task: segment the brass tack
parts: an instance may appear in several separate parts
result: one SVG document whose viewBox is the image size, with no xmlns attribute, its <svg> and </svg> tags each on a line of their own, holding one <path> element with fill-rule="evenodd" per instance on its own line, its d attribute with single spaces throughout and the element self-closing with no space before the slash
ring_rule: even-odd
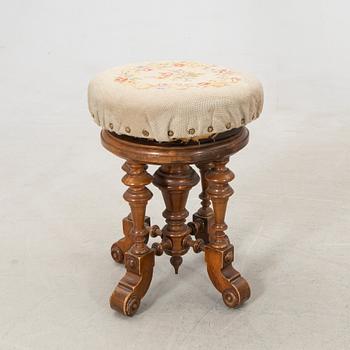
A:
<svg viewBox="0 0 350 350">
<path fill-rule="evenodd" d="M 174 135 L 174 132 L 172 130 L 168 130 L 168 136 L 170 136 L 170 137 Z"/>
<path fill-rule="evenodd" d="M 244 125 L 245 125 L 245 118 L 242 118 L 241 120 L 241 124 Z"/>
<path fill-rule="evenodd" d="M 231 127 L 231 123 L 229 122 L 227 123 L 226 123 L 225 127 L 226 125 L 226 129 L 230 129 Z"/>
<path fill-rule="evenodd" d="M 113 130 L 113 126 L 114 128 L 113 124 L 114 123 L 109 123 L 109 128 Z"/>
<path fill-rule="evenodd" d="M 212 132 L 213 131 L 213 127 L 211 126 L 210 125 L 207 129 L 208 132 Z"/>
<path fill-rule="evenodd" d="M 142 134 L 145 136 L 149 136 L 149 132 L 148 131 L 144 129 L 143 131 L 142 129 Z"/>
<path fill-rule="evenodd" d="M 195 129 L 193 128 L 192 128 L 188 130 L 189 135 L 190 134 L 194 134 L 195 133 Z"/>
<path fill-rule="evenodd" d="M 130 127 L 125 127 L 125 131 L 128 133 L 132 132 L 131 131 Z"/>
</svg>

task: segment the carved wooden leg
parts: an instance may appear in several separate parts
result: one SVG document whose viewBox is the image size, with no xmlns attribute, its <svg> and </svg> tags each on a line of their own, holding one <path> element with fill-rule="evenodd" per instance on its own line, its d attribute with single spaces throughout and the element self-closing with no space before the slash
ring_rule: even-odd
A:
<svg viewBox="0 0 350 350">
<path fill-rule="evenodd" d="M 231 266 L 234 259 L 234 249 L 225 233 L 227 226 L 224 220 L 229 197 L 233 194 L 233 190 L 228 183 L 234 178 L 234 174 L 226 167 L 229 157 L 220 161 L 214 162 L 214 168 L 209 171 L 206 176 L 209 185 L 207 190 L 213 205 L 214 215 L 214 222 L 210 236 L 210 243 L 205 246 L 205 258 L 207 265 L 208 274 L 213 284 L 222 294 L 223 300 L 228 307 L 235 307 L 241 304 L 250 297 L 250 289 L 246 280 Z"/>
<path fill-rule="evenodd" d="M 182 262 L 182 256 L 188 251 L 189 246 L 184 244 L 184 239 L 190 234 L 191 230 L 185 223 L 186 219 L 189 214 L 185 207 L 190 189 L 199 182 L 199 177 L 195 171 L 188 165 L 184 164 L 173 164 L 169 165 L 163 165 L 155 172 L 153 182 L 162 192 L 166 208 L 163 214 L 167 223 L 162 230 L 162 236 L 165 247 L 164 252 L 171 256 L 170 262 L 174 267 L 176 275 Z"/>
<path fill-rule="evenodd" d="M 212 208 L 210 206 L 210 198 L 207 192 L 208 186 L 208 182 L 206 178 L 207 172 L 213 167 L 213 163 L 200 163 L 195 165 L 200 169 L 202 191 L 199 196 L 201 200 L 201 207 L 193 216 L 193 221 L 199 224 L 198 230 L 197 230 L 195 235 L 196 239 L 202 239 L 206 244 L 209 243 L 209 231 L 212 226 L 214 222 L 214 217 Z"/>
<path fill-rule="evenodd" d="M 128 216 L 123 219 L 122 224 L 124 237 L 116 242 L 111 246 L 111 255 L 114 260 L 119 263 L 125 263 L 125 252 L 127 252 L 131 247 L 133 243 L 132 234 L 132 229 L 133 225 L 132 221 L 132 217 L 131 212 Z M 145 217 L 145 227 L 150 226 L 150 219 L 149 217 Z M 149 235 L 145 236 L 145 243 L 149 242 L 148 241 Z"/>
<path fill-rule="evenodd" d="M 112 308 L 126 315 L 131 316 L 136 312 L 140 304 L 140 300 L 144 296 L 148 289 L 153 275 L 154 257 L 154 251 L 149 248 L 145 242 L 148 232 L 145 226 L 145 211 L 148 200 L 152 198 L 152 193 L 147 189 L 146 185 L 152 181 L 152 176 L 146 172 L 147 166 L 128 161 L 124 164 L 123 168 L 127 173 L 122 180 L 125 185 L 129 186 L 128 190 L 124 193 L 124 199 L 128 201 L 131 209 L 132 223 L 132 230 L 129 236 L 132 237 L 133 243 L 131 247 L 125 254 L 125 264 L 127 271 L 116 287 L 110 299 L 110 304 Z"/>
</svg>

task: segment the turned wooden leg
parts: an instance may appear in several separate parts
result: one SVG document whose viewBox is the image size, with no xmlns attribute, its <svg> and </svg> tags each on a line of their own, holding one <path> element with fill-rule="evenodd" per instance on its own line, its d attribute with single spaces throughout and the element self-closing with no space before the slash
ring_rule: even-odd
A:
<svg viewBox="0 0 350 350">
<path fill-rule="evenodd" d="M 186 219 L 189 214 L 185 207 L 190 189 L 199 182 L 199 177 L 195 171 L 188 165 L 184 164 L 172 164 L 168 165 L 163 165 L 155 172 L 153 183 L 161 190 L 164 200 L 166 208 L 163 215 L 166 220 L 166 224 L 162 230 L 162 237 L 165 248 L 164 252 L 171 256 L 170 262 L 174 267 L 176 275 L 182 262 L 182 256 L 188 251 L 189 246 L 184 244 L 184 240 L 190 235 L 191 229 L 185 223 Z"/>
<path fill-rule="evenodd" d="M 208 182 L 208 187 L 207 191 L 213 204 L 214 218 L 214 223 L 211 230 L 209 240 L 209 244 L 205 246 L 205 258 L 207 265 L 207 270 L 210 278 L 216 289 L 222 293 L 223 300 L 228 307 L 237 307 L 250 297 L 250 289 L 246 280 L 231 266 L 234 259 L 234 249 L 225 233 L 227 226 L 224 220 L 229 197 L 233 194 L 233 190 L 228 183 L 234 178 L 234 174 L 226 166 L 229 158 L 214 162 L 213 168 L 207 173 L 206 178 Z"/>
<path fill-rule="evenodd" d="M 131 247 L 133 243 L 132 234 L 132 229 L 133 225 L 131 212 L 128 216 L 123 219 L 122 224 L 124 237 L 114 243 L 111 247 L 111 255 L 114 260 L 118 263 L 125 263 L 125 254 Z M 145 226 L 150 228 L 150 218 L 145 216 Z M 145 243 L 149 242 L 148 241 L 149 235 L 145 236 Z"/>
<path fill-rule="evenodd" d="M 206 244 L 209 243 L 209 231 L 212 226 L 214 222 L 214 217 L 212 208 L 210 206 L 210 198 L 207 192 L 208 186 L 208 182 L 206 178 L 206 175 L 211 168 L 213 167 L 213 163 L 200 163 L 195 165 L 199 168 L 200 172 L 202 191 L 199 196 L 201 200 L 201 207 L 193 216 L 193 221 L 199 224 L 198 228 L 195 234 L 196 239 L 202 239 Z"/>
<path fill-rule="evenodd" d="M 128 201 L 131 209 L 132 227 L 129 237 L 132 237 L 132 245 L 129 250 L 125 253 L 125 266 L 127 271 L 116 287 L 110 299 L 110 304 L 112 308 L 126 315 L 131 316 L 136 312 L 140 304 L 141 299 L 148 290 L 153 275 L 154 259 L 154 251 L 149 248 L 145 242 L 148 232 L 145 226 L 145 213 L 147 202 L 151 199 L 152 194 L 145 185 L 152 182 L 152 176 L 146 172 L 147 166 L 128 161 L 124 164 L 123 168 L 127 173 L 122 180 L 125 185 L 129 186 L 128 190 L 124 193 L 124 199 Z"/>
</svg>

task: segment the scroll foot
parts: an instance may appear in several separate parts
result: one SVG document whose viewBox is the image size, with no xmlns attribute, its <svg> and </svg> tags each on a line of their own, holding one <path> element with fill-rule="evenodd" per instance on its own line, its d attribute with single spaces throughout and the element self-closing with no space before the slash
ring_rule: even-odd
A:
<svg viewBox="0 0 350 350">
<path fill-rule="evenodd" d="M 234 269 L 232 265 L 233 257 L 233 246 L 230 245 L 224 249 L 220 249 L 207 245 L 205 248 L 205 257 L 207 265 L 208 274 L 213 284 L 218 291 L 222 293 L 223 300 L 226 305 L 231 308 L 237 307 L 250 298 L 250 289 L 246 280 L 242 277 L 238 271 Z"/>
<path fill-rule="evenodd" d="M 146 294 L 152 279 L 154 263 L 154 250 L 149 250 L 141 255 L 137 255 L 130 252 L 125 253 L 125 264 L 127 271 L 116 287 L 110 298 L 110 303 L 111 307 L 127 316 L 133 316 L 139 308 L 142 297 Z"/>
</svg>

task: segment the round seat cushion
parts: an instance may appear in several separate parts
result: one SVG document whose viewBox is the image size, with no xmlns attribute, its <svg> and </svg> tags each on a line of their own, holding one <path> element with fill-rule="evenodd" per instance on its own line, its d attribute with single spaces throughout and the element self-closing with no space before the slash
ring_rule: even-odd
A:
<svg viewBox="0 0 350 350">
<path fill-rule="evenodd" d="M 127 65 L 108 70 L 98 75 L 90 82 L 88 91 L 89 109 L 96 123 L 102 127 L 118 134 L 124 134 L 135 137 L 152 139 L 161 142 L 169 142 L 178 139 L 200 139 L 235 128 L 240 127 L 258 118 L 262 110 L 263 102 L 263 90 L 259 81 L 252 76 L 214 65 L 188 61 L 161 61 Z"/>
</svg>

